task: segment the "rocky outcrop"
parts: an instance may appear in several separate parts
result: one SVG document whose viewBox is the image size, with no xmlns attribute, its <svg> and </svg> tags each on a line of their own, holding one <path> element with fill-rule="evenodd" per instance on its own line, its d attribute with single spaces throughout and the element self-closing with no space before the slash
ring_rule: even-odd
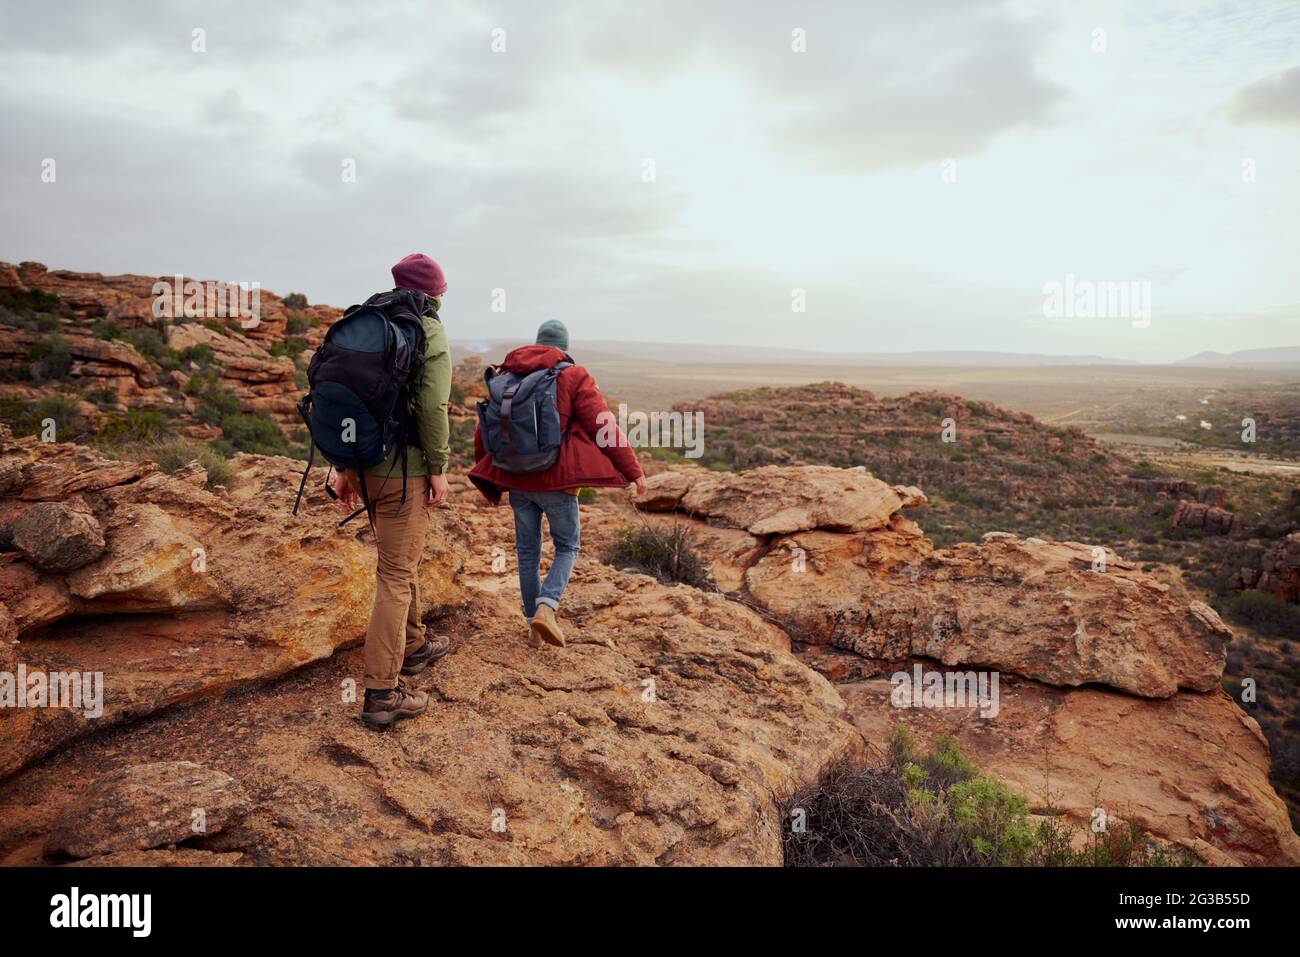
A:
<svg viewBox="0 0 1300 957">
<path fill-rule="evenodd" d="M 97 779 L 85 794 L 62 811 L 47 842 L 45 852 L 54 857 L 86 858 L 123 851 L 142 851 L 216 833 L 248 812 L 248 797 L 231 776 L 185 761 L 130 766 Z"/>
<path fill-rule="evenodd" d="M 739 473 L 711 473 L 700 469 L 691 473 L 665 472 L 648 478 L 645 501 L 656 510 L 675 509 L 760 536 L 824 528 L 836 531 L 865 531 L 886 526 L 891 516 L 903 508 L 925 504 L 925 497 L 919 489 L 885 484 L 862 469 L 847 470 L 811 465 L 796 469 L 770 466 Z"/>
<path fill-rule="evenodd" d="M 565 602 L 569 647 L 539 654 L 526 643 L 514 570 L 496 561 L 512 529 L 508 509 L 441 509 L 421 569 L 427 623 L 453 636 L 453 652 L 413 682 L 432 692 L 429 714 L 385 736 L 363 728 L 357 719 L 361 637 L 373 592 L 373 548 L 364 522 L 337 528 L 338 512 L 313 483 L 299 519 L 289 517 L 297 462 L 237 456 L 236 478 L 225 493 L 206 492 L 197 466 L 166 476 L 147 466 L 125 472 L 81 449 L 9 440 L 3 454 L 20 462 L 19 488 L 39 471 L 45 490 L 77 486 L 105 531 L 105 555 L 69 575 L 45 574 L 10 552 L 0 593 L 18 642 L 0 644 L 0 669 L 100 671 L 105 685 L 102 718 L 47 707 L 0 710 L 0 863 L 39 863 L 74 856 L 98 863 L 367 864 L 778 864 L 781 860 L 779 800 L 831 762 L 864 747 L 830 682 L 791 655 L 787 636 L 764 617 L 722 596 L 617 571 L 584 554 Z M 248 796 L 248 808 L 203 835 L 181 830 L 180 808 L 215 802 L 228 790 Z M 120 779 L 153 781 L 162 772 L 139 764 L 193 762 L 234 783 L 128 787 Z M 159 789 L 174 792 L 173 815 L 146 812 Z M 33 506 L 12 496 L 0 502 L 0 522 Z M 203 550 L 204 565 L 179 567 L 191 541 Z M 125 825 L 114 828 L 107 808 L 120 806 Z"/>
<path fill-rule="evenodd" d="M 49 269 L 42 263 L 26 262 L 16 265 L 0 262 L 0 293 L 23 293 L 36 290 L 59 297 L 73 318 L 88 324 L 98 319 L 112 320 L 125 328 L 153 325 L 158 320 L 154 307 L 160 295 L 155 291 L 156 283 L 167 283 L 169 289 L 177 286 L 177 276 L 108 275 Z M 298 309 L 286 308 L 283 298 L 265 289 L 259 289 L 259 321 L 253 326 L 240 325 L 244 318 L 223 315 L 215 296 L 209 297 L 206 292 L 214 283 L 191 276 L 180 276 L 182 296 L 185 282 L 203 283 L 204 294 L 198 301 L 197 320 L 214 319 L 224 322 L 227 318 L 252 340 L 281 343 L 286 337 L 289 318 L 294 315 L 303 317 L 306 327 L 298 333 L 315 348 L 327 327 L 341 315 L 341 310 L 327 306 L 308 306 Z M 170 299 L 161 311 L 164 318 L 175 318 L 173 303 Z M 245 277 L 239 281 L 249 283 L 257 281 L 257 277 Z"/>
<path fill-rule="evenodd" d="M 0 605 L 28 671 L 103 673 L 104 712 L 92 720 L 70 710 L 0 710 L 0 777 L 76 737 L 180 702 L 284 674 L 356 640 L 363 629 L 374 588 L 370 545 L 357 540 L 355 526 L 342 530 L 325 507 L 295 519 L 288 514 L 299 462 L 242 455 L 234 460 L 236 488 L 222 495 L 204 490 L 205 472 L 196 464 L 166 476 L 151 465 L 110 461 L 78 446 L 4 438 L 0 460 L 18 464 L 17 496 L 0 500 L 0 521 L 22 526 L 31 510 L 52 507 L 30 501 L 78 495 L 103 529 L 105 546 L 100 557 L 66 574 L 44 571 L 15 553 L 0 554 Z M 450 580 L 459 560 L 446 535 L 434 537 L 426 563 L 426 593 L 435 605 L 464 600 Z"/>
<path fill-rule="evenodd" d="M 218 385 L 232 392 L 242 412 L 266 414 L 291 433 L 302 427 L 295 403 L 302 393 L 297 364 L 285 354 L 273 355 L 271 350 L 297 339 L 305 350 L 300 358 L 302 366 L 342 311 L 326 306 L 287 308 L 279 295 L 259 290 L 257 322 L 228 316 L 217 298 L 201 297 L 196 315 L 174 315 L 174 302 L 168 297 L 161 315 L 155 308 L 155 284 L 176 285 L 177 277 L 112 276 L 47 269 L 40 263 L 0 264 L 0 293 L 23 295 L 38 292 L 57 297 L 60 315 L 57 327 L 46 331 L 6 327 L 0 339 L 0 367 L 26 379 L 33 357 L 53 349 L 70 357 L 65 379 L 98 398 L 110 393 L 109 409 L 152 408 L 193 415 L 198 403 L 187 387 L 191 375 L 212 364 Z M 95 323 L 103 320 L 122 330 L 160 329 L 166 346 L 183 357 L 197 354 L 186 350 L 206 349 L 212 354 L 200 363 L 190 357 L 180 369 L 161 376 L 149 360 L 127 341 L 101 337 Z M 182 284 L 194 277 L 181 277 Z"/>
<path fill-rule="evenodd" d="M 759 469 L 739 476 L 713 476 L 707 472 L 665 473 L 648 479 L 646 499 L 661 505 L 665 487 L 681 492 L 676 507 L 689 514 L 741 525 L 766 541 L 742 551 L 744 591 L 803 643 L 835 645 L 873 659 L 896 660 L 919 655 L 951 664 L 996 668 L 1058 685 L 1105 684 L 1134 694 L 1165 698 L 1181 688 L 1208 690 L 1219 682 L 1231 633 L 1212 610 L 1175 586 L 1157 582 L 1108 550 L 991 533 L 978 545 L 965 544 L 935 553 L 915 523 L 901 516 L 899 509 L 925 500 L 916 489 L 895 489 L 857 470 L 799 467 Z M 720 553 L 724 578 L 736 580 L 736 554 Z"/>
<path fill-rule="evenodd" d="M 1286 602 L 1300 604 L 1300 532 L 1293 532 L 1261 554 L 1254 566 L 1241 569 L 1239 582 L 1240 587 L 1267 592 Z"/>
<path fill-rule="evenodd" d="M 83 502 L 70 503 L 50 502 L 35 505 L 25 511 L 13 524 L 11 541 L 30 564 L 42 572 L 70 572 L 95 560 L 104 552 L 105 542 L 100 526 Z"/>
<path fill-rule="evenodd" d="M 882 740 L 898 722 L 912 726 L 926 741 L 951 731 L 980 767 L 1037 801 L 1049 793 L 1064 813 L 1086 823 L 1099 786 L 1115 818 L 1132 818 L 1155 835 L 1187 846 L 1211 863 L 1300 863 L 1300 840 L 1292 833 L 1284 805 L 1270 786 L 1268 746 L 1257 724 L 1218 688 L 1231 632 L 1209 607 L 1178 585 L 1156 579 L 1108 549 L 989 532 L 981 541 L 935 551 L 916 524 L 894 510 L 855 529 L 830 507 L 805 510 L 804 515 L 831 516 L 832 526 L 756 535 L 702 522 L 702 514 L 730 526 L 774 508 L 762 500 L 765 489 L 780 488 L 795 502 L 837 485 L 821 469 L 787 468 L 767 471 L 763 481 L 745 485 L 692 468 L 654 476 L 641 503 L 647 521 L 686 523 L 697 548 L 709 558 L 718 585 L 761 611 L 793 638 L 801 658 L 835 680 L 855 722 L 871 740 Z M 913 707 L 911 697 L 892 698 L 896 674 L 909 675 L 916 664 L 940 680 L 991 672 L 1003 678 L 1001 706 L 983 710 L 939 697 L 937 706 Z M 716 500 L 712 488 L 725 488 L 724 507 L 691 508 L 687 502 Z M 845 469 L 843 489 L 856 488 L 863 480 Z M 1045 759 L 1051 785 L 1043 791 Z"/>
<path fill-rule="evenodd" d="M 1178 500 L 1171 518 L 1171 525 L 1175 528 L 1202 530 L 1213 535 L 1227 535 L 1240 528 L 1240 522 L 1234 513 L 1225 509 L 1202 503 Z"/>
</svg>

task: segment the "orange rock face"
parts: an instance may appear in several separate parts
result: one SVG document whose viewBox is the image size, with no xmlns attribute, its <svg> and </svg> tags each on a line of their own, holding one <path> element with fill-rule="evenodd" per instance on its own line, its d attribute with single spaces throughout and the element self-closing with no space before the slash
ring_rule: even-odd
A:
<svg viewBox="0 0 1300 957">
<path fill-rule="evenodd" d="M 1180 587 L 1158 581 L 1108 550 L 989 532 L 982 542 L 935 551 L 918 527 L 880 494 L 838 507 L 817 500 L 839 488 L 851 500 L 864 481 L 846 469 L 840 485 L 821 468 L 774 467 L 727 477 L 689 468 L 655 475 L 639 504 L 658 522 L 686 521 L 722 588 L 755 605 L 791 636 L 801 658 L 836 681 L 852 720 L 874 741 L 882 741 L 896 723 L 908 724 L 926 741 L 950 731 L 979 766 L 1040 803 L 1048 792 L 1068 815 L 1087 822 L 1099 787 L 1114 817 L 1137 820 L 1155 836 L 1190 847 L 1209 863 L 1300 863 L 1300 841 L 1291 829 L 1285 806 L 1270 786 L 1268 746 L 1256 723 L 1219 689 L 1230 632 L 1214 611 Z M 918 665 L 941 676 L 995 674 L 1002 679 L 1000 707 L 894 707 L 892 676 Z M 739 545 L 714 523 L 762 528 L 773 513 L 777 529 L 795 523 L 807 530 L 752 535 Z M 884 513 L 871 513 L 856 502 L 883 502 Z M 786 496 L 771 503 L 766 495 L 777 488 Z"/>
</svg>

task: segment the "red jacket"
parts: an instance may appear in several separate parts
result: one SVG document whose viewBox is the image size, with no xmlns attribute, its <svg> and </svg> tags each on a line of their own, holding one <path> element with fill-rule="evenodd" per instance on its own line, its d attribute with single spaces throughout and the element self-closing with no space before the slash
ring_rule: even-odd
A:
<svg viewBox="0 0 1300 957">
<path fill-rule="evenodd" d="M 484 449 L 480 428 L 475 431 L 475 464 L 468 475 L 471 481 L 494 504 L 498 504 L 503 490 L 555 491 L 585 487 L 623 487 L 642 477 L 643 471 L 623 432 L 609 418 L 597 419 L 602 413 L 611 414 L 590 373 L 583 366 L 575 365 L 560 372 L 555 386 L 561 430 L 572 428 L 561 446 L 558 461 L 545 471 L 538 473 L 508 473 L 498 468 Z M 550 368 L 567 358 L 564 352 L 551 346 L 531 345 L 512 350 L 498 367 L 500 371 L 524 375 L 540 369 Z M 603 424 L 607 435 L 611 426 L 617 432 L 617 444 L 604 448 L 595 442 Z"/>
</svg>

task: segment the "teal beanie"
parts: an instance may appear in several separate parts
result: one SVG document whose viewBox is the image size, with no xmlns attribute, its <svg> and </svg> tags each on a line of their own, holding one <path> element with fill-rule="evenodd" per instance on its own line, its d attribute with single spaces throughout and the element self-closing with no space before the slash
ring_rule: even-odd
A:
<svg viewBox="0 0 1300 957">
<path fill-rule="evenodd" d="M 558 320 L 548 320 L 539 327 L 535 344 L 551 346 L 567 353 L 569 346 L 569 335 L 566 326 Z"/>
</svg>

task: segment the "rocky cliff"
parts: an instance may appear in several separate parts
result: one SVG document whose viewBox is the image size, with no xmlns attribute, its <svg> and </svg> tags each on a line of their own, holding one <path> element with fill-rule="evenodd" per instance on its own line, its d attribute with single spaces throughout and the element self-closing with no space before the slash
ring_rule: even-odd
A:
<svg viewBox="0 0 1300 957">
<path fill-rule="evenodd" d="M 1219 687 L 1231 632 L 1215 613 L 1177 583 L 1146 574 L 1108 549 L 990 532 L 981 542 L 937 550 L 901 509 L 924 501 L 918 490 L 887 485 L 860 468 L 765 467 L 738 475 L 686 468 L 654 475 L 640 504 L 648 521 L 682 523 L 709 558 L 718 585 L 762 612 L 792 637 L 797 656 L 833 679 L 854 724 L 876 743 L 900 720 L 928 740 L 951 731 L 980 766 L 1036 801 L 1085 822 L 1099 806 L 1215 863 L 1300 863 L 1300 842 L 1290 827 L 1285 806 L 1269 786 L 1269 748 L 1258 726 Z M 892 677 L 917 667 L 943 674 L 998 672 L 1002 699 L 993 716 L 971 706 L 897 704 Z"/>
<path fill-rule="evenodd" d="M 230 487 L 208 492 L 198 465 L 167 476 L 148 464 L 114 462 L 78 446 L 4 437 L 0 458 L 1 672 L 103 673 L 103 714 L 44 707 L 4 708 L 0 715 L 0 860 L 9 864 L 73 860 L 109 863 L 780 863 L 779 800 L 830 762 L 864 748 L 829 681 L 791 656 L 785 634 L 749 609 L 722 597 L 614 570 L 584 555 L 565 612 L 575 637 L 568 648 L 541 656 L 525 644 L 512 571 L 493 567 L 512 540 L 508 511 L 459 506 L 439 511 L 421 570 L 428 622 L 454 636 L 455 651 L 420 678 L 435 702 L 425 717 L 385 736 L 361 727 L 353 698 L 360 665 L 356 650 L 374 590 L 372 544 L 363 521 L 344 527 L 317 486 L 299 518 L 289 516 L 298 462 L 240 455 Z M 194 807 L 205 809 L 207 831 L 197 838 L 188 827 Z"/>
<path fill-rule="evenodd" d="M 1158 582 L 1110 554 L 1102 571 L 1084 547 L 992 535 L 984 543 L 937 551 L 900 509 L 919 507 L 924 495 L 853 470 L 790 468 L 738 476 L 691 470 L 654 475 L 640 515 L 613 493 L 584 508 L 587 544 L 564 608 L 571 645 L 539 654 L 526 644 L 517 607 L 509 510 L 480 507 L 465 484 L 436 516 L 421 575 L 429 625 L 454 637 L 454 652 L 415 681 L 432 692 L 430 713 L 387 735 L 363 729 L 356 717 L 357 647 L 373 592 L 372 545 L 364 522 L 344 526 L 316 485 L 298 519 L 288 515 L 298 462 L 241 454 L 228 486 L 207 490 L 198 464 L 164 476 L 151 463 L 117 462 L 79 446 L 0 434 L 0 674 L 103 675 L 102 710 L 24 706 L 0 710 L 0 862 L 159 864 L 438 863 L 779 864 L 782 799 L 842 757 L 870 758 L 899 721 L 928 739 L 950 730 L 986 772 L 1084 822 L 1097 803 L 1215 864 L 1300 863 L 1300 846 L 1268 781 L 1268 748 L 1256 726 L 1216 685 L 1228 629 L 1179 587 Z M 689 522 L 726 595 L 613 569 L 597 559 L 621 526 L 637 522 Z M 896 708 L 890 674 L 918 663 L 932 669 L 999 670 L 999 712 L 985 719 L 968 708 Z"/>
</svg>

